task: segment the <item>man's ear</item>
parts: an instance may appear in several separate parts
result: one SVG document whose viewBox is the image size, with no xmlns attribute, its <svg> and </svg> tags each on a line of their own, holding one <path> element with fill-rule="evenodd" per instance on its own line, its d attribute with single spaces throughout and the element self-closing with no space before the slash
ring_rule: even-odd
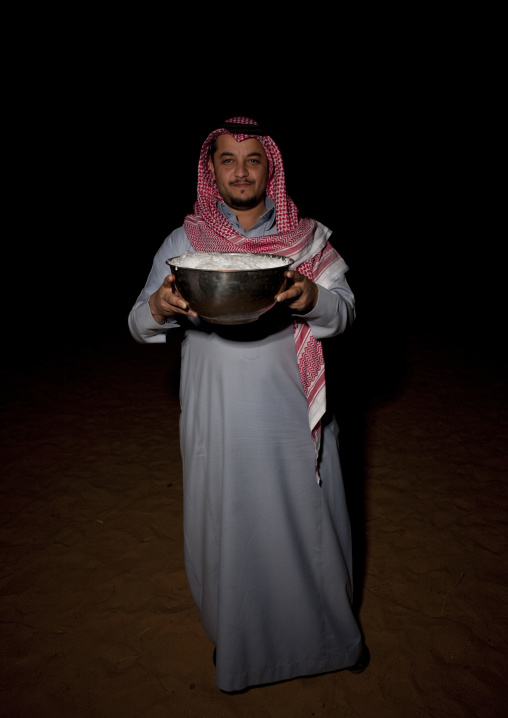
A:
<svg viewBox="0 0 508 718">
<path fill-rule="evenodd" d="M 213 161 L 211 157 L 209 157 L 208 160 L 208 166 L 214 180 L 215 180 L 215 173 L 214 168 Z"/>
</svg>

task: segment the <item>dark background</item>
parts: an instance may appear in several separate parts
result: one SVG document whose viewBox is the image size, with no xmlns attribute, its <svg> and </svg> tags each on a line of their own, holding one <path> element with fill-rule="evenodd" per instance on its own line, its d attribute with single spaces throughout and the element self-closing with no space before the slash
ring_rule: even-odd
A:
<svg viewBox="0 0 508 718">
<path fill-rule="evenodd" d="M 502 195 L 484 164 L 495 144 L 496 101 L 469 54 L 420 39 L 415 52 L 411 35 L 394 45 L 358 47 L 352 55 L 338 52 L 300 70 L 286 58 L 247 73 L 206 72 L 206 56 L 199 68 L 182 73 L 183 59 L 166 54 L 165 63 L 141 59 L 134 43 L 129 54 L 106 53 L 107 41 L 85 53 L 74 50 L 71 36 L 30 59 L 4 91 L 8 101 L 6 143 L 8 159 L 3 296 L 5 357 L 49 355 L 63 345 L 97 341 L 127 332 L 127 315 L 145 281 L 153 255 L 167 234 L 180 224 L 195 200 L 199 150 L 208 133 L 231 115 L 251 115 L 268 128 L 284 155 L 288 190 L 303 216 L 313 216 L 334 230 L 333 242 L 350 267 L 348 278 L 357 296 L 358 321 L 382 343 L 411 332 L 430 330 L 496 344 L 504 316 L 500 243 L 502 232 L 493 218 Z"/>
</svg>

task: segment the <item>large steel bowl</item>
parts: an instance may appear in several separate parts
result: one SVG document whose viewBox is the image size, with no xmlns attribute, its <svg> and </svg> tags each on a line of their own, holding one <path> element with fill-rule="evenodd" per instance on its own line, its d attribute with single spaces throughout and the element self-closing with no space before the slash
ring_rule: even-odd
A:
<svg viewBox="0 0 508 718">
<path fill-rule="evenodd" d="M 245 324 L 256 320 L 275 305 L 275 298 L 284 289 L 287 280 L 284 274 L 294 259 L 277 255 L 263 254 L 262 257 L 269 257 L 280 261 L 280 266 L 267 268 L 245 269 L 206 269 L 181 266 L 184 262 L 181 258 L 189 255 L 183 255 L 166 260 L 174 275 L 176 287 L 184 299 L 195 312 L 206 321 L 218 324 Z M 223 253 L 226 265 L 228 257 L 238 257 L 239 253 Z M 218 253 L 201 253 L 201 257 L 206 258 L 205 254 L 215 258 L 222 255 Z M 260 254 L 246 254 L 252 257 L 260 257 Z"/>
</svg>

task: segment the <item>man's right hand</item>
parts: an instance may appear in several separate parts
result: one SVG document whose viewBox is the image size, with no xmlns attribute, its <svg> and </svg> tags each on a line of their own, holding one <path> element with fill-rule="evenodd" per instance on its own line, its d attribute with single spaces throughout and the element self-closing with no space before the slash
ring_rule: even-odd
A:
<svg viewBox="0 0 508 718">
<path fill-rule="evenodd" d="M 190 309 L 189 305 L 185 302 L 176 288 L 174 275 L 168 275 L 159 289 L 150 297 L 149 302 L 150 310 L 155 321 L 160 324 L 164 324 L 165 317 L 175 314 L 182 314 L 187 316 L 198 317 L 197 313 Z"/>
</svg>

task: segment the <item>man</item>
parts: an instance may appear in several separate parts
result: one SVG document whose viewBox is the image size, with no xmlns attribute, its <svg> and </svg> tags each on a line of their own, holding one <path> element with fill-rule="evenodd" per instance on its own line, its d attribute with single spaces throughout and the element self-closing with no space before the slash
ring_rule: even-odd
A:
<svg viewBox="0 0 508 718">
<path fill-rule="evenodd" d="M 252 119 L 235 116 L 209 135 L 202 147 L 198 169 L 198 191 L 193 213 L 163 242 L 154 259 L 150 275 L 129 316 L 130 332 L 138 342 L 164 342 L 174 327 L 182 326 L 185 331 L 182 347 L 180 440 L 183 465 L 185 562 L 191 592 L 200 611 L 203 628 L 215 647 L 216 683 L 223 691 L 234 692 L 246 687 L 347 668 L 358 673 L 367 666 L 369 657 L 351 607 L 351 538 L 338 452 L 336 421 L 326 410 L 322 340 L 343 332 L 354 319 L 354 298 L 345 277 L 347 265 L 328 241 L 331 231 L 313 219 L 302 219 L 286 191 L 283 164 L 277 144 Z M 204 322 L 177 292 L 172 275 L 167 276 L 166 260 L 189 251 L 274 253 L 294 258 L 293 268 L 286 273 L 293 283 L 277 297 L 277 305 L 252 324 L 225 326 Z"/>
</svg>

